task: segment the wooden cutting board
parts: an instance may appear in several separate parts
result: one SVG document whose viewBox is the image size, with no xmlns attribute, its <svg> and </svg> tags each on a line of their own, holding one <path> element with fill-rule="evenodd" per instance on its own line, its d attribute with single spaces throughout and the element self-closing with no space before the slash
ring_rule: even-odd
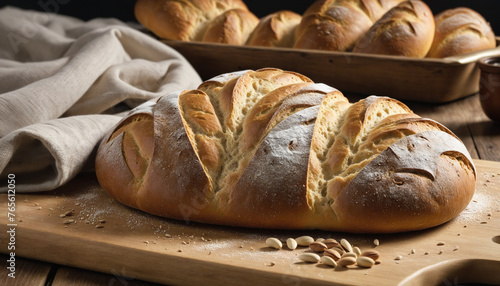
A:
<svg viewBox="0 0 500 286">
<path fill-rule="evenodd" d="M 450 222 L 435 228 L 416 232 L 386 235 L 369 234 L 365 235 L 317 231 L 288 231 L 233 228 L 170 220 L 149 215 L 124 206 L 108 197 L 100 187 L 93 174 L 83 174 L 57 191 L 32 194 L 15 194 L 15 222 L 8 222 L 8 197 L 3 195 L 0 199 L 0 223 L 9 230 L 9 223 L 15 223 L 15 255 L 23 257 L 165 284 L 232 285 L 419 285 L 432 285 L 477 282 L 500 285 L 500 162 L 475 160 L 478 173 L 476 193 L 473 200 L 460 216 Z M 374 249 L 379 250 L 381 263 L 369 269 L 359 268 L 355 266 L 331 268 L 321 264 L 301 263 L 297 256 L 310 250 L 306 248 L 273 250 L 265 246 L 266 237 L 274 236 L 284 241 L 289 237 L 296 237 L 309 234 L 315 238 L 345 238 L 361 250 Z M 5 230 L 0 235 L 0 252 L 9 253 L 6 246 L 10 237 Z M 374 239 L 380 240 L 380 245 L 374 246 Z"/>
</svg>

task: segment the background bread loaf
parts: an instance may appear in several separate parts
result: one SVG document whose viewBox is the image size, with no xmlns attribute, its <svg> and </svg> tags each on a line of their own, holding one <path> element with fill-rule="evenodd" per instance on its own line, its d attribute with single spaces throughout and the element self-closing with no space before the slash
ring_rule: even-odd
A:
<svg viewBox="0 0 500 286">
<path fill-rule="evenodd" d="M 403 2 L 394 7 L 389 11 L 371 27 L 365 35 L 361 37 L 354 47 L 353 52 L 379 54 L 404 56 L 421 58 L 425 57 L 429 50 L 433 41 L 435 28 L 434 17 L 431 10 L 423 1 L 417 0 Z"/>
<path fill-rule="evenodd" d="M 390 9 L 401 2 L 403 0 L 317 0 L 303 13 L 303 18 L 296 30 L 296 36 L 295 48 L 316 49 L 338 51 L 346 51 L 351 49 L 359 38 L 368 31 L 371 26 Z"/>
<path fill-rule="evenodd" d="M 138 21 L 160 38 L 187 41 L 196 41 L 255 46 L 276 47 L 286 47 L 335 51 L 351 51 L 365 53 L 408 56 L 421 58 L 426 56 L 439 58 L 496 47 L 495 36 L 490 26 L 480 14 L 468 8 L 458 8 L 444 11 L 437 16 L 435 22 L 432 11 L 423 0 L 315 0 L 302 15 L 288 10 L 281 10 L 269 14 L 259 19 L 250 11 L 242 0 L 137 0 L 134 12 Z"/>
<path fill-rule="evenodd" d="M 289 229 L 319 229 L 339 231 L 388 233 L 421 229 L 444 223 L 459 214 L 471 200 L 475 187 L 475 168 L 465 147 L 447 128 L 432 120 L 421 118 L 396 99 L 372 96 L 351 104 L 340 91 L 327 85 L 315 83 L 305 76 L 292 72 L 269 68 L 254 71 L 250 70 L 221 75 L 203 83 L 196 89 L 167 95 L 137 108 L 104 138 L 96 157 L 96 174 L 101 185 L 112 197 L 127 205 L 153 214 L 176 219 L 245 227 Z"/>
<path fill-rule="evenodd" d="M 245 44 L 250 34 L 258 24 L 259 20 L 254 14 L 247 10 L 237 9 L 232 9 L 225 12 L 214 19 L 208 24 L 202 39 L 203 42 L 209 42 L 239 45 Z"/>
<path fill-rule="evenodd" d="M 294 12 L 286 10 L 282 10 L 268 15 L 262 18 L 259 23 L 250 36 L 246 44 L 252 46 L 282 47 L 293 47 L 294 43 L 294 36 L 295 30 L 302 18 L 302 16 Z"/>
<path fill-rule="evenodd" d="M 495 36 L 488 22 L 478 13 L 471 9 L 462 7 L 446 10 L 435 16 L 436 28 L 433 42 L 427 56 L 433 58 L 442 58 L 479 50 L 487 49 L 496 47 L 496 43 Z"/>
<path fill-rule="evenodd" d="M 174 40 L 191 41 L 202 41 L 208 26 L 212 21 L 229 10 L 236 9 L 249 11 L 244 2 L 240 0 L 138 0 L 135 5 L 134 13 L 139 23 L 161 38 Z"/>
</svg>

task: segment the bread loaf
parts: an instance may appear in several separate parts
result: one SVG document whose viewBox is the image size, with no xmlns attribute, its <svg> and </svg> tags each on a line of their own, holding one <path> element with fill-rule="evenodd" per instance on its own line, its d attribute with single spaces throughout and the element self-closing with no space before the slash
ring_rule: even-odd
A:
<svg viewBox="0 0 500 286">
<path fill-rule="evenodd" d="M 268 15 L 261 19 L 259 23 L 250 36 L 246 44 L 252 46 L 281 47 L 293 47 L 294 43 L 294 36 L 295 30 L 302 18 L 302 16 L 294 12 L 286 10 L 282 10 Z"/>
<path fill-rule="evenodd" d="M 166 39 L 188 41 L 201 41 L 209 24 L 215 19 L 229 10 L 236 9 L 249 11 L 244 2 L 240 0 L 138 0 L 135 5 L 134 12 L 136 19 L 145 27 L 160 38 Z"/>
<path fill-rule="evenodd" d="M 250 70 L 221 75 L 203 83 L 196 89 L 170 94 L 136 108 L 103 139 L 96 156 L 96 174 L 101 185 L 112 197 L 126 205 L 157 215 L 174 219 L 243 227 L 287 229 L 313 229 L 365 233 L 388 233 L 423 229 L 441 224 L 457 216 L 469 204 L 475 189 L 475 168 L 466 148 L 454 134 L 437 122 L 419 117 L 401 102 L 391 98 L 374 96 L 352 103 L 339 91 L 327 85 L 315 83 L 302 74 L 268 68 L 254 71 Z"/>
<path fill-rule="evenodd" d="M 469 8 L 461 7 L 447 10 L 446 10 L 435 16 L 436 27 L 434 40 L 427 56 L 433 58 L 441 58 L 453 56 L 469 52 L 492 48 L 496 48 L 496 42 L 494 33 L 489 23 L 477 12 Z"/>
<path fill-rule="evenodd" d="M 214 19 L 209 23 L 202 39 L 203 42 L 223 43 L 226 44 L 241 45 L 245 44 L 250 34 L 259 23 L 259 19 L 252 13 L 247 10 L 237 9 L 233 9 L 225 12 Z"/>
<path fill-rule="evenodd" d="M 404 0 L 317 0 L 305 11 L 301 22 L 297 28 L 295 36 L 296 40 L 294 47 L 308 49 L 315 49 L 337 51 L 346 51 L 350 50 L 361 36 L 365 34 L 372 25 L 390 9 Z"/>
<path fill-rule="evenodd" d="M 389 11 L 371 27 L 365 35 L 361 37 L 354 47 L 353 52 L 377 54 L 393 55 L 422 58 L 425 57 L 433 41 L 435 28 L 434 17 L 431 10 L 423 1 L 417 0 L 403 2 L 394 7 Z"/>
</svg>

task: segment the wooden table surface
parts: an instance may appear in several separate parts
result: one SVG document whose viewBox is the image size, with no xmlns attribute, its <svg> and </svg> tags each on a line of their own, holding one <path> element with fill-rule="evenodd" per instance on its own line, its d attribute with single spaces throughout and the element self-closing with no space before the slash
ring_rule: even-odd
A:
<svg viewBox="0 0 500 286">
<path fill-rule="evenodd" d="M 405 102 L 415 113 L 438 121 L 444 124 L 463 140 L 473 158 L 494 161 L 500 161 L 500 123 L 493 122 L 486 117 L 481 108 L 479 95 L 474 95 L 450 103 L 442 104 L 425 104 L 414 102 Z M 127 273 L 118 272 L 111 274 L 106 274 L 33 260 L 20 257 L 16 257 L 16 279 L 7 278 L 7 267 L 0 267 L 0 285 L 116 285 L 159 285 L 153 283 L 127 278 Z M 5 262 L 9 257 L 5 254 L 1 254 L 0 259 Z M 349 96 L 352 102 L 360 98 L 357 96 Z"/>
</svg>

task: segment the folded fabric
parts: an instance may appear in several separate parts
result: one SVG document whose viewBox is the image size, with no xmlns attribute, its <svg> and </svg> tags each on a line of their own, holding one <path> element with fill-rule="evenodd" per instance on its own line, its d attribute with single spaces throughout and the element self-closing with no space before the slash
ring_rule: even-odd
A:
<svg viewBox="0 0 500 286">
<path fill-rule="evenodd" d="M 69 181 L 87 165 L 92 166 L 93 159 L 92 155 L 103 136 L 121 119 L 123 107 L 132 108 L 146 101 L 174 91 L 196 88 L 201 82 L 200 77 L 188 62 L 177 52 L 150 36 L 115 19 L 97 19 L 85 22 L 78 19 L 55 14 L 22 10 L 11 7 L 0 9 L 0 115 L 0 192 L 7 192 L 7 177 L 11 174 L 16 176 L 16 192 L 30 192 L 51 190 Z"/>
</svg>

